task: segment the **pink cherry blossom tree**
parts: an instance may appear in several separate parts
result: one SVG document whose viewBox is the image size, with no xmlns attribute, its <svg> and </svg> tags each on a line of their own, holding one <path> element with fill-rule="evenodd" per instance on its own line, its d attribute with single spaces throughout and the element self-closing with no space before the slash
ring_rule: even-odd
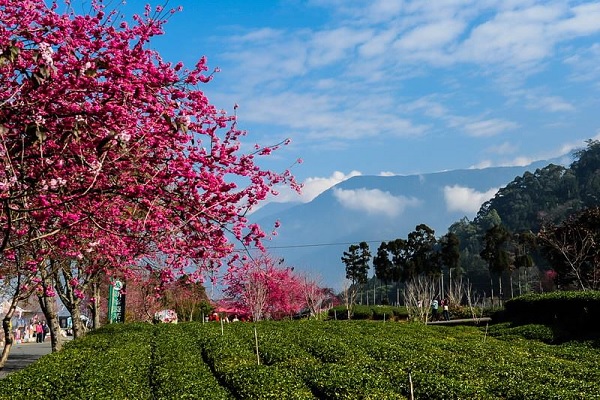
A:
<svg viewBox="0 0 600 400">
<path fill-rule="evenodd" d="M 273 146 L 256 145 L 251 152 L 242 153 L 241 142 L 246 133 L 237 128 L 236 117 L 211 105 L 199 86 L 212 80 L 204 57 L 192 68 L 166 62 L 147 45 L 154 36 L 162 34 L 165 22 L 175 10 L 146 7 L 143 14 L 134 16 L 131 26 L 116 10 L 107 10 L 102 0 L 93 0 L 90 14 L 77 16 L 66 0 L 63 13 L 56 0 L 48 7 L 45 0 L 0 0 L 0 159 L 4 168 L 0 169 L 0 252 L 7 277 L 34 282 L 42 304 L 50 305 L 58 290 L 73 311 L 89 286 L 108 276 L 128 276 L 130 269 L 151 261 L 163 271 L 162 279 L 173 280 L 184 273 L 198 280 L 208 267 L 215 268 L 234 250 L 231 237 L 247 246 L 260 247 L 265 234 L 258 225 L 248 225 L 245 212 L 274 192 L 273 186 L 283 184 L 300 189 L 289 171 L 278 173 L 261 168 L 256 158 L 268 155 L 287 141 Z M 51 329 L 53 350 L 60 347 L 56 312 L 51 307 L 44 310 Z M 16 260 L 18 255 L 29 265 L 25 270 Z"/>
<path fill-rule="evenodd" d="M 232 299 L 232 305 L 243 312 L 249 314 L 255 322 L 267 318 L 278 319 L 295 314 L 304 308 L 306 304 L 302 289 L 302 279 L 293 272 L 293 268 L 281 266 L 279 262 L 267 253 L 263 253 L 256 257 L 245 261 L 242 266 L 230 266 L 223 279 L 225 286 L 224 293 Z"/>
<path fill-rule="evenodd" d="M 319 280 L 311 278 L 309 275 L 305 275 L 302 279 L 301 284 L 301 291 L 303 295 L 306 306 L 309 311 L 311 316 L 313 316 L 317 319 L 319 319 L 324 308 L 332 305 L 334 296 L 332 289 L 326 288 L 319 284 Z"/>
</svg>

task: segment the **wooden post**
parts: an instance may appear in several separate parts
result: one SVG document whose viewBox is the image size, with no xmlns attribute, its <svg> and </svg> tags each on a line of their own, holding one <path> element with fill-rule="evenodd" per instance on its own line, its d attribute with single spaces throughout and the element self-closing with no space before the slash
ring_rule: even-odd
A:
<svg viewBox="0 0 600 400">
<path fill-rule="evenodd" d="M 414 400 L 414 391 L 412 377 L 411 373 L 411 369 L 409 369 L 408 372 L 409 383 L 410 393 L 410 400 Z"/>
<path fill-rule="evenodd" d="M 489 323 L 486 323 L 486 328 L 484 338 L 484 343 L 485 343 L 487 336 L 488 329 L 489 325 Z"/>
<path fill-rule="evenodd" d="M 256 326 L 254 327 L 255 343 L 256 351 L 257 361 L 257 365 L 260 365 L 260 359 L 259 352 L 258 339 Z"/>
</svg>

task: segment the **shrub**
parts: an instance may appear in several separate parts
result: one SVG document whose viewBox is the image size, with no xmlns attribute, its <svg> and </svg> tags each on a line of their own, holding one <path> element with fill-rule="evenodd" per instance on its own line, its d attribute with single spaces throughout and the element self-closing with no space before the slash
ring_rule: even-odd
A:
<svg viewBox="0 0 600 400">
<path fill-rule="evenodd" d="M 574 338 L 597 337 L 600 326 L 600 291 L 569 292 L 554 292 L 542 294 L 530 294 L 518 297 L 506 302 L 503 318 L 516 324 L 542 324 L 552 327 L 556 336 L 560 336 L 563 340 Z"/>
<path fill-rule="evenodd" d="M 328 312 L 328 317 L 331 319 L 343 320 L 348 319 L 348 311 L 346 307 L 347 306 L 339 305 L 341 306 L 336 306 L 329 309 Z"/>
<path fill-rule="evenodd" d="M 373 316 L 373 311 L 371 307 L 370 306 L 362 305 L 354 305 L 352 309 L 352 313 L 351 315 L 352 319 L 363 320 L 367 319 L 371 319 Z"/>
</svg>

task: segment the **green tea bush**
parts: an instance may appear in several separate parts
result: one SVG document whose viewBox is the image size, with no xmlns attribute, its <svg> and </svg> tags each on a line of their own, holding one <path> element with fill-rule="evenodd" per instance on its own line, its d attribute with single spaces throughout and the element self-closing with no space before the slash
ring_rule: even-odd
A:
<svg viewBox="0 0 600 400">
<path fill-rule="evenodd" d="M 275 366 L 257 365 L 241 365 L 220 378 L 231 388 L 237 399 L 313 399 L 315 398 L 310 390 L 299 377 L 290 371 Z"/>
<path fill-rule="evenodd" d="M 384 375 L 377 373 L 376 369 L 367 364 L 347 366 L 340 364 L 331 364 L 324 367 L 316 367 L 307 372 L 304 378 L 312 390 L 318 398 L 333 399 L 405 399 L 405 396 L 397 392 L 392 385 L 390 380 Z"/>
<path fill-rule="evenodd" d="M 372 314 L 372 318 L 376 320 L 393 320 L 400 316 L 400 310 L 398 307 L 386 306 L 372 306 L 371 309 Z"/>
<path fill-rule="evenodd" d="M 41 358 L 38 362 L 0 381 L 0 399 L 29 398 L 84 399 L 176 399 L 180 398 L 217 399 L 310 399 L 317 398 L 340 399 L 404 399 L 410 396 L 409 370 L 415 397 L 430 399 L 563 399 L 594 399 L 600 392 L 599 348 L 593 341 L 550 344 L 542 342 L 549 338 L 549 327 L 542 325 L 513 325 L 508 323 L 490 326 L 488 330 L 467 326 L 431 326 L 420 324 L 373 321 L 306 321 L 238 323 L 221 325 L 217 323 L 187 323 L 175 325 L 123 325 L 103 328 L 86 337 L 73 341 L 61 351 Z M 256 356 L 256 338 L 258 342 L 260 366 Z"/>
<path fill-rule="evenodd" d="M 361 320 L 372 319 L 373 315 L 373 311 L 371 307 L 370 306 L 362 305 L 354 305 L 352 309 L 352 313 L 351 315 L 352 319 Z"/>
<path fill-rule="evenodd" d="M 205 334 L 193 329 L 183 329 L 179 326 L 171 324 L 161 324 L 157 326 L 154 344 L 152 377 L 151 381 L 155 394 L 154 398 L 158 400 L 179 399 L 232 399 L 233 395 L 219 383 L 209 367 L 202 358 L 202 349 L 200 345 L 200 334 Z"/>
<path fill-rule="evenodd" d="M 489 334 L 494 337 L 503 338 L 517 337 L 532 340 L 538 340 L 547 343 L 552 343 L 554 340 L 554 334 L 552 329 L 546 325 L 536 324 L 520 325 L 514 326 L 509 323 L 503 323 L 501 324 L 492 325 L 489 329 Z"/>
<path fill-rule="evenodd" d="M 0 383 L 0 399 L 12 399 L 16 393 L 30 394 L 35 397 L 70 399 L 152 399 L 152 389 L 149 384 L 152 334 L 152 330 L 138 324 L 133 324 L 126 327 L 122 325 L 117 328 L 111 326 L 106 328 L 103 333 L 99 332 L 90 335 L 84 340 L 73 341 L 60 352 L 51 354 L 19 373 L 11 375 Z"/>
</svg>

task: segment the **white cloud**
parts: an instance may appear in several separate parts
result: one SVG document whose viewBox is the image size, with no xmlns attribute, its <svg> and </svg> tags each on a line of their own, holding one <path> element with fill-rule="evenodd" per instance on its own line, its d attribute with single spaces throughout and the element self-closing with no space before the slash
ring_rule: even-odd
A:
<svg viewBox="0 0 600 400">
<path fill-rule="evenodd" d="M 592 81 L 596 82 L 600 76 L 600 44 L 596 43 L 588 48 L 582 49 L 565 59 L 564 62 L 573 68 L 573 72 L 571 75 L 571 79 L 575 81 Z"/>
<path fill-rule="evenodd" d="M 537 105 L 541 108 L 547 110 L 551 112 L 566 112 L 575 111 L 575 107 L 570 103 L 558 96 L 548 96 L 544 97 L 537 98 Z"/>
<path fill-rule="evenodd" d="M 573 7 L 571 11 L 573 16 L 560 22 L 558 25 L 559 32 L 569 35 L 585 35 L 594 33 L 600 31 L 600 4 L 596 2 L 597 3 L 584 4 Z"/>
<path fill-rule="evenodd" d="M 356 47 L 362 44 L 372 36 L 371 32 L 367 30 L 363 31 L 350 29 L 346 27 L 341 27 L 336 29 L 325 31 L 318 31 L 313 35 L 308 60 L 310 65 L 314 67 L 322 67 L 337 61 L 348 56 L 351 51 Z"/>
<path fill-rule="evenodd" d="M 518 101 L 522 100 L 528 109 L 538 109 L 543 111 L 547 111 L 552 113 L 557 112 L 570 112 L 575 111 L 575 106 L 570 102 L 566 100 L 561 96 L 553 95 L 548 94 L 549 89 L 541 87 L 543 88 L 532 88 L 517 90 L 513 90 L 507 94 L 512 97 L 512 101 Z"/>
<path fill-rule="evenodd" d="M 561 6 L 553 5 L 545 5 L 496 13 L 494 18 L 475 27 L 468 38 L 463 42 L 457 54 L 465 61 L 488 64 L 495 63 L 516 66 L 538 61 L 551 54 L 556 39 L 548 32 L 564 11 Z"/>
<path fill-rule="evenodd" d="M 397 15 L 401 11 L 402 7 L 402 1 L 378 0 L 374 1 L 373 0 L 366 11 L 367 15 L 373 20 L 380 21 L 389 19 Z"/>
<path fill-rule="evenodd" d="M 482 160 L 475 164 L 470 166 L 469 169 L 479 169 L 488 168 L 494 166 L 494 163 L 490 160 Z"/>
<path fill-rule="evenodd" d="M 302 130 L 306 135 L 300 139 L 322 142 L 327 139 L 338 138 L 345 141 L 390 135 L 401 137 L 420 136 L 427 130 L 426 126 L 415 124 L 410 120 L 394 114 L 391 108 L 393 104 L 386 96 L 379 94 L 364 97 L 342 107 L 343 100 L 339 96 L 339 92 L 335 93 L 322 92 L 318 94 L 312 93 L 297 93 L 290 91 L 281 91 L 271 94 L 263 92 L 260 97 L 245 100 L 236 100 L 241 107 L 238 112 L 241 121 L 246 121 L 286 126 L 295 131 Z M 369 114 L 369 118 L 364 117 Z"/>
<path fill-rule="evenodd" d="M 488 137 L 497 135 L 509 130 L 512 130 L 518 127 L 518 124 L 513 122 L 501 119 L 489 119 L 487 120 L 479 121 L 466 124 L 464 127 L 465 130 L 469 136 L 478 137 Z"/>
<path fill-rule="evenodd" d="M 359 53 L 367 58 L 384 55 L 388 51 L 390 44 L 396 36 L 397 32 L 393 29 L 376 34 L 359 47 Z"/>
<path fill-rule="evenodd" d="M 339 171 L 335 171 L 331 176 L 326 178 L 316 177 L 306 179 L 303 184 L 302 196 L 304 202 L 310 201 L 326 190 L 352 177 L 361 175 L 360 171 L 351 171 L 349 174 L 345 174 Z"/>
<path fill-rule="evenodd" d="M 431 94 L 430 96 L 422 97 L 418 99 L 407 104 L 403 105 L 403 109 L 407 112 L 411 113 L 412 112 L 418 111 L 429 117 L 438 118 L 443 118 L 448 115 L 448 111 L 447 107 L 435 99 Z"/>
<path fill-rule="evenodd" d="M 243 35 L 235 36 L 232 37 L 232 40 L 243 42 L 248 42 L 250 43 L 260 41 L 258 42 L 270 41 L 278 39 L 283 33 L 281 30 L 277 30 L 270 28 L 262 28 L 257 30 L 249 32 Z"/>
<path fill-rule="evenodd" d="M 367 189 L 347 190 L 335 188 L 333 194 L 341 205 L 346 208 L 354 210 L 363 211 L 369 214 L 382 214 L 390 217 L 394 217 L 402 213 L 407 207 L 420 205 L 420 201 L 413 197 L 409 198 L 404 196 L 394 196 L 388 192 L 384 192 L 378 189 Z"/>
<path fill-rule="evenodd" d="M 347 174 L 339 171 L 334 171 L 330 177 L 310 177 L 304 180 L 301 195 L 287 187 L 281 188 L 278 195 L 271 200 L 274 202 L 282 203 L 289 202 L 301 202 L 306 203 L 311 201 L 323 192 L 341 182 L 353 177 L 363 175 L 358 171 L 354 170 Z"/>
<path fill-rule="evenodd" d="M 457 36 L 465 29 L 465 24 L 459 21 L 453 20 L 445 20 L 417 27 L 400 38 L 395 44 L 397 48 L 410 51 L 415 51 L 426 50 L 443 47 L 449 43 L 454 41 Z"/>
<path fill-rule="evenodd" d="M 485 192 L 479 192 L 471 188 L 456 185 L 452 186 L 448 186 L 444 187 L 444 197 L 448 211 L 457 211 L 474 214 L 477 213 L 482 204 L 493 197 L 497 192 L 499 188 L 492 188 Z"/>
</svg>

